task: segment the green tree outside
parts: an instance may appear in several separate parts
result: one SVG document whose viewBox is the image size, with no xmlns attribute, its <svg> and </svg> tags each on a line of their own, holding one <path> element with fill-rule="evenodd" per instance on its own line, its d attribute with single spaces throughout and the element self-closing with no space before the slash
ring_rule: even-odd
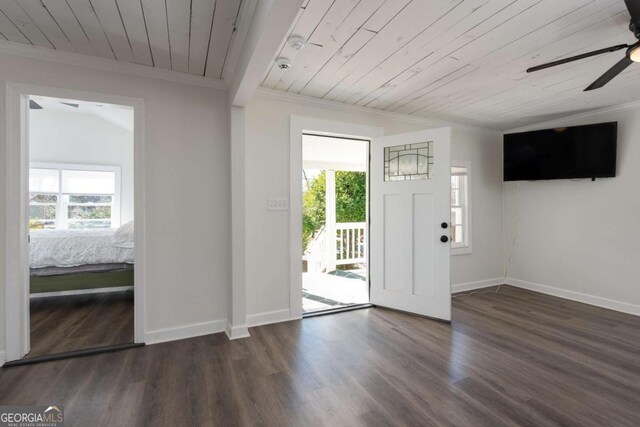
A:
<svg viewBox="0 0 640 427">
<path fill-rule="evenodd" d="M 366 172 L 336 171 L 335 175 L 336 187 L 336 218 L 338 223 L 349 222 L 366 222 Z M 307 247 L 315 233 L 319 231 L 325 224 L 326 198 L 325 200 L 326 171 L 322 171 L 315 179 L 307 181 L 303 196 L 303 253 Z"/>
</svg>

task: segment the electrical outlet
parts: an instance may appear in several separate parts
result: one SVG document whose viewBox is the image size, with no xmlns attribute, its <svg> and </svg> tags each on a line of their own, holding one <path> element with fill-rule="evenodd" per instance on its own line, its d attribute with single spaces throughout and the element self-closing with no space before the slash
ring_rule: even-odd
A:
<svg viewBox="0 0 640 427">
<path fill-rule="evenodd" d="M 268 201 L 267 206 L 267 210 L 270 211 L 286 211 L 290 208 L 289 207 L 288 199 L 284 198 L 269 198 Z"/>
</svg>

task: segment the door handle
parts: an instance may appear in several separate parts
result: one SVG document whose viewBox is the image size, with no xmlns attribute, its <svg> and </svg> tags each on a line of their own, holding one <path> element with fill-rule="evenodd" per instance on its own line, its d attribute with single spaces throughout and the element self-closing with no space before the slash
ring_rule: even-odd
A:
<svg viewBox="0 0 640 427">
<path fill-rule="evenodd" d="M 444 243 L 448 242 L 449 238 L 445 235 L 443 235 L 440 237 L 440 241 L 443 243 Z"/>
</svg>

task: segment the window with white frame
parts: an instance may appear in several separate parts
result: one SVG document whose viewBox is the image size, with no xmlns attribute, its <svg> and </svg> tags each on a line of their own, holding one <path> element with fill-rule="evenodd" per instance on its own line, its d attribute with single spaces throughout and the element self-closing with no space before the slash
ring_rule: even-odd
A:
<svg viewBox="0 0 640 427">
<path fill-rule="evenodd" d="M 463 253 L 463 248 L 467 254 L 470 249 L 470 199 L 469 194 L 470 164 L 467 162 L 452 162 L 451 173 L 451 245 L 453 250 L 460 249 L 458 252 Z"/>
<path fill-rule="evenodd" d="M 51 164 L 32 164 L 29 170 L 29 225 L 31 229 L 66 229 L 111 228 L 118 227 L 120 222 L 120 167 L 114 166 Z"/>
</svg>

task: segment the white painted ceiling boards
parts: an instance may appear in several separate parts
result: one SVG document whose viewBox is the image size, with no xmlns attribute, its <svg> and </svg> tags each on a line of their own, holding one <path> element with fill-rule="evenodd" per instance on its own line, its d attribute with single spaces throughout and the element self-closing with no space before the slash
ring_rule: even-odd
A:
<svg viewBox="0 0 640 427">
<path fill-rule="evenodd" d="M 624 55 L 624 50 L 529 74 L 524 71 L 534 65 L 616 44 L 632 43 L 636 40 L 628 28 L 629 16 L 623 0 L 309 0 L 304 2 L 288 35 L 302 36 L 307 42 L 306 48 L 298 51 L 284 43 L 274 56 L 291 58 L 293 66 L 287 71 L 272 65 L 265 74 L 262 87 L 356 105 L 419 116 L 451 120 L 498 129 L 509 129 L 566 115 L 624 103 L 640 99 L 640 64 L 634 64 L 603 88 L 589 92 L 582 91 Z"/>
<path fill-rule="evenodd" d="M 97 56 L 219 79 L 222 75 L 240 6 L 241 0 L 0 0 L 0 39 L 19 43 Z"/>
<path fill-rule="evenodd" d="M 623 0 L 303 0 L 286 38 L 295 34 L 308 42 L 302 50 L 294 49 L 283 40 L 278 50 L 265 52 L 274 59 L 263 76 L 261 86 L 265 88 L 420 117 L 438 118 L 497 129 L 508 129 L 640 99 L 640 64 L 633 64 L 603 88 L 589 92 L 582 91 L 623 56 L 623 50 L 528 74 L 524 71 L 532 66 L 608 46 L 636 42 L 628 28 L 629 16 Z M 240 10 L 254 10 L 247 5 L 265 5 L 257 0 L 0 0 L 0 40 L 83 54 L 180 72 L 216 80 L 233 73 L 231 51 Z M 274 65 L 277 57 L 288 57 L 292 63 L 291 69 L 283 70 Z M 292 0 L 292 15 L 300 3 Z M 284 0 L 273 0 L 275 5 L 284 5 Z M 276 40 L 286 31 L 287 21 Z"/>
</svg>

